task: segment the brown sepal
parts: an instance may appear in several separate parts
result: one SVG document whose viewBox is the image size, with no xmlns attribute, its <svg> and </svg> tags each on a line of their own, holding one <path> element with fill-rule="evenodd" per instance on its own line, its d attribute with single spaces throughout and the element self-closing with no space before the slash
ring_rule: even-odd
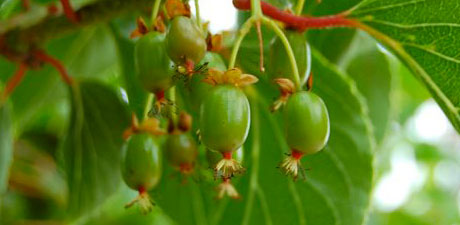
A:
<svg viewBox="0 0 460 225">
<path fill-rule="evenodd" d="M 191 15 L 190 7 L 186 4 L 180 0 L 167 0 L 165 4 L 165 6 L 168 18 L 173 18 L 177 16 L 183 16 L 190 17 Z"/>
<path fill-rule="evenodd" d="M 183 132 L 188 132 L 191 128 L 192 124 L 192 120 L 193 120 L 192 116 L 188 114 L 185 112 L 181 112 L 180 117 L 179 115 L 178 129 L 182 131 Z"/>
<path fill-rule="evenodd" d="M 313 87 L 313 73 L 311 72 L 307 81 L 306 87 L 307 85 L 307 90 L 310 91 Z"/>
<path fill-rule="evenodd" d="M 213 68 L 208 69 L 208 73 L 207 77 L 202 81 L 212 85 L 223 84 L 232 84 L 238 87 L 243 87 L 257 82 L 259 80 L 256 76 L 248 74 L 243 74 L 241 70 L 237 68 L 233 68 L 228 70 L 224 72 L 217 70 Z"/>
<path fill-rule="evenodd" d="M 209 33 L 206 40 L 207 44 L 207 50 L 213 52 L 218 52 L 222 50 L 223 46 L 223 35 L 221 34 L 217 34 L 213 35 L 210 33 Z"/>
<path fill-rule="evenodd" d="M 296 90 L 296 88 L 294 84 L 290 79 L 284 78 L 276 78 L 278 79 L 274 79 L 274 82 L 279 85 L 280 95 L 280 97 L 275 101 L 271 107 L 271 111 L 273 112 L 276 111 L 286 103 L 290 95 L 294 93 Z"/>
<path fill-rule="evenodd" d="M 160 126 L 160 121 L 155 118 L 146 118 L 139 124 L 138 120 L 135 114 L 133 112 L 132 117 L 131 126 L 123 132 L 123 137 L 126 141 L 131 135 L 139 133 L 148 133 L 152 135 L 163 135 L 167 133 L 161 129 Z"/>
<path fill-rule="evenodd" d="M 164 22 L 165 18 L 164 14 L 161 11 L 155 20 L 155 21 L 153 25 L 152 29 L 161 33 L 164 33 L 166 30 L 166 26 Z"/>
<path fill-rule="evenodd" d="M 143 18 L 142 17 L 138 17 L 136 22 L 137 24 L 137 28 L 131 33 L 130 38 L 134 38 L 142 36 L 148 33 L 148 28 Z"/>
</svg>

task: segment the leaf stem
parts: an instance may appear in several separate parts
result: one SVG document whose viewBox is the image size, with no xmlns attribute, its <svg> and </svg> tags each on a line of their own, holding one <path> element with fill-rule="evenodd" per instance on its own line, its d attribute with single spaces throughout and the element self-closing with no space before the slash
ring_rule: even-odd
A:
<svg viewBox="0 0 460 225">
<path fill-rule="evenodd" d="M 152 9 L 151 19 L 151 23 L 152 25 L 155 24 L 156 20 L 162 0 L 155 0 L 155 2 Z"/>
<path fill-rule="evenodd" d="M 293 73 L 294 72 L 293 76 L 294 78 L 294 82 L 296 86 L 297 90 L 300 90 L 301 86 L 300 76 L 298 70 L 298 69 L 295 57 L 293 51 L 287 38 L 282 30 L 278 26 L 274 21 L 266 17 L 262 17 L 262 22 L 270 27 L 280 39 L 284 46 L 290 62 Z"/>
<path fill-rule="evenodd" d="M 302 11 L 304 7 L 305 0 L 297 0 L 297 6 L 296 4 L 295 14 L 297 15 L 301 15 Z"/>
<path fill-rule="evenodd" d="M 238 32 L 238 36 L 233 47 L 230 59 L 228 66 L 229 69 L 234 68 L 235 66 L 236 59 L 239 49 L 244 38 L 248 33 L 250 30 L 252 26 L 255 21 L 255 18 L 251 16 L 242 26 L 240 30 Z"/>
</svg>

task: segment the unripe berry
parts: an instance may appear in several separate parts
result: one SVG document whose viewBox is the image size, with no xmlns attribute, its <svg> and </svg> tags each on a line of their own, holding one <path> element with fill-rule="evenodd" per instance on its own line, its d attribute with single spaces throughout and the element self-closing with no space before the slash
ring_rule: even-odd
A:
<svg viewBox="0 0 460 225">
<path fill-rule="evenodd" d="M 291 149 L 306 154 L 313 154 L 321 150 L 325 145 L 329 137 L 330 129 L 328 112 L 326 106 L 320 97 L 311 92 L 301 91 L 292 95 L 288 100 L 283 111 L 286 139 L 288 144 Z"/>
<path fill-rule="evenodd" d="M 165 38 L 163 34 L 156 32 L 151 32 L 139 38 L 135 47 L 135 66 L 138 78 L 142 86 L 148 91 L 152 93 L 164 92 L 166 90 L 172 85 L 172 78 L 174 74 L 174 66 L 167 54 L 164 46 Z"/>
<path fill-rule="evenodd" d="M 207 45 L 204 37 L 197 25 L 189 18 L 184 16 L 176 16 L 172 21 L 167 35 L 166 42 L 166 47 L 168 54 L 173 61 L 177 64 L 184 64 L 187 60 L 191 60 L 194 64 L 199 63 L 206 53 Z"/>
<path fill-rule="evenodd" d="M 200 113 L 200 128 L 202 141 L 206 147 L 222 153 L 231 152 L 242 146 L 246 139 L 248 134 L 250 123 L 250 109 L 248 100 L 243 91 L 236 87 L 231 85 L 217 85 L 202 103 Z"/>
<path fill-rule="evenodd" d="M 152 210 L 152 202 L 147 192 L 157 185 L 161 177 L 161 163 L 160 150 L 156 142 L 149 134 L 142 133 L 132 135 L 127 141 L 123 149 L 124 155 L 122 165 L 122 176 L 125 182 L 130 188 L 139 191 L 139 196 L 133 201 L 125 206 L 129 207 L 138 202 L 144 214 Z"/>
<path fill-rule="evenodd" d="M 178 134 L 172 134 L 168 135 L 167 139 L 164 146 L 164 150 L 166 158 L 171 165 L 183 173 L 188 173 L 192 172 L 198 153 L 197 147 L 195 142 L 191 136 L 187 133 L 182 133 Z"/>
</svg>

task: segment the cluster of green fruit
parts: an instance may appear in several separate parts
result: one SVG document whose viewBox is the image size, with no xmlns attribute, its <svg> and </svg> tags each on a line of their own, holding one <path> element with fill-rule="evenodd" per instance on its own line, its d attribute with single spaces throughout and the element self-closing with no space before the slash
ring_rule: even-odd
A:
<svg viewBox="0 0 460 225">
<path fill-rule="evenodd" d="M 165 92 L 176 84 L 186 93 L 183 97 L 191 112 L 199 122 L 197 128 L 201 142 L 206 148 L 206 156 L 208 163 L 214 170 L 214 177 L 222 179 L 218 196 L 226 195 L 237 198 L 238 194 L 230 182 L 234 175 L 244 172 L 237 150 L 241 149 L 248 135 L 251 121 L 250 107 L 248 99 L 242 87 L 258 81 L 253 75 L 244 74 L 237 68 L 226 69 L 225 64 L 219 54 L 207 52 L 207 44 L 203 33 L 193 20 L 185 16 L 176 16 L 170 22 L 166 34 L 155 31 L 148 32 L 137 40 L 135 51 L 135 62 L 138 78 L 143 87 L 156 96 L 156 106 L 160 111 L 166 105 Z M 139 126 L 137 120 L 126 137 L 122 170 L 123 178 L 129 187 L 139 192 L 139 197 L 129 204 L 136 202 L 147 211 L 151 209 L 151 200 L 146 192 L 158 185 L 161 175 L 161 155 L 165 155 L 169 164 L 185 175 L 193 172 L 198 157 L 198 146 L 191 133 L 191 117 L 183 112 L 179 118 L 168 118 L 168 132 L 161 133 L 160 124 L 155 117 L 145 118 Z M 277 108 L 283 106 L 286 139 L 292 151 L 291 155 L 280 164 L 285 173 L 296 178 L 300 167 L 300 158 L 305 154 L 312 154 L 322 149 L 326 143 L 329 135 L 329 119 L 325 104 L 318 96 L 309 91 L 297 90 L 290 81 L 292 73 L 284 49 L 279 40 L 275 40 L 272 44 L 271 65 L 268 71 L 281 87 L 282 96 Z M 304 76 L 301 80 L 305 83 L 308 76 L 308 46 L 303 35 L 298 33 L 291 33 L 287 36 L 292 45 L 300 46 L 295 52 L 299 69 Z M 160 151 L 156 135 L 168 134 Z M 203 65 L 207 68 L 204 70 L 195 70 Z M 178 75 L 185 79 L 174 79 Z"/>
</svg>

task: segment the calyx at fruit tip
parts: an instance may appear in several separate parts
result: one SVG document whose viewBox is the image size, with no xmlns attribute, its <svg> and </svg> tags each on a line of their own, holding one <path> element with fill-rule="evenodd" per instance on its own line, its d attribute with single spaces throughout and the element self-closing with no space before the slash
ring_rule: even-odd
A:
<svg viewBox="0 0 460 225">
<path fill-rule="evenodd" d="M 224 72 L 211 68 L 208 70 L 208 74 L 207 77 L 202 81 L 212 85 L 225 84 L 230 84 L 234 85 L 238 87 L 242 87 L 258 82 L 258 78 L 256 76 L 248 74 L 243 74 L 241 70 L 237 68 L 233 68 L 228 70 Z"/>
</svg>

